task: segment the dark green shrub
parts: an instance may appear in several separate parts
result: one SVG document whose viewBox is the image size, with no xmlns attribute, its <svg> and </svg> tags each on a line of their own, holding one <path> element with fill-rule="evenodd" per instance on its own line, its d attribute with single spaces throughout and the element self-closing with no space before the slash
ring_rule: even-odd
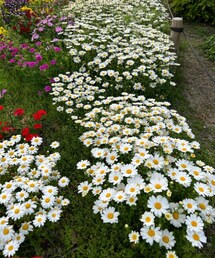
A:
<svg viewBox="0 0 215 258">
<path fill-rule="evenodd" d="M 215 24 L 215 1 L 213 0 L 171 0 L 170 2 L 173 10 L 175 14 L 182 16 L 186 19 L 191 20 L 197 20 L 210 23 Z"/>
</svg>

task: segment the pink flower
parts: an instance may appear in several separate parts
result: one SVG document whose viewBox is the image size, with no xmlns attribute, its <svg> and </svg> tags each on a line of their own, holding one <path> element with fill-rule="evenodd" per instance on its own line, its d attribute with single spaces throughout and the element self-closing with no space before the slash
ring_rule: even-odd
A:
<svg viewBox="0 0 215 258">
<path fill-rule="evenodd" d="M 44 64 L 39 67 L 40 71 L 43 71 L 48 69 L 49 68 L 48 64 Z"/>
</svg>

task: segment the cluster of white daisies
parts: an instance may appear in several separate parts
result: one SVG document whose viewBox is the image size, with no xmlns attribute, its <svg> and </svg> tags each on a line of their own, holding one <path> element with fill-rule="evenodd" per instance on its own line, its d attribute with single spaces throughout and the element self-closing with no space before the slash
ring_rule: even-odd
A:
<svg viewBox="0 0 215 258">
<path fill-rule="evenodd" d="M 76 123 L 85 128 L 85 132 L 80 138 L 84 145 L 91 149 L 92 156 L 87 160 L 82 160 L 77 164 L 77 168 L 84 171 L 88 179 L 79 185 L 78 192 L 84 196 L 91 192 L 95 197 L 93 212 L 99 214 L 104 223 L 118 223 L 120 216 L 120 208 L 124 206 L 128 212 L 130 206 L 143 205 L 143 213 L 140 218 L 139 228 L 134 228 L 129 235 L 130 242 L 138 243 L 141 239 L 150 245 L 156 243 L 167 249 L 166 258 L 178 257 L 173 249 L 177 241 L 173 228 L 180 229 L 188 241 L 195 247 L 201 248 L 207 240 L 204 231 L 205 224 L 215 222 L 215 211 L 210 202 L 210 198 L 215 195 L 215 180 L 214 169 L 203 162 L 196 159 L 195 150 L 200 148 L 199 143 L 193 140 L 195 138 L 184 117 L 180 116 L 175 110 L 171 110 L 169 102 L 159 102 L 129 93 L 167 85 L 176 85 L 170 80 L 173 76 L 171 69 L 176 63 L 176 56 L 171 50 L 172 44 L 167 35 L 161 32 L 161 27 L 165 27 L 167 16 L 164 8 L 159 1 L 139 0 L 132 1 L 128 0 L 123 1 L 113 0 L 107 1 L 97 0 L 97 4 L 87 1 L 78 1 L 69 8 L 76 17 L 75 24 L 67 27 L 64 33 L 64 41 L 78 69 L 72 73 L 61 74 L 54 78 L 52 95 L 54 104 L 58 105 L 57 110 L 67 112 Z M 161 20 L 156 20 L 158 11 L 161 15 Z"/>
<path fill-rule="evenodd" d="M 134 5 L 129 1 L 122 2 L 118 1 L 109 2 L 102 5 L 96 4 L 92 5 L 90 1 L 86 1 L 83 6 L 76 3 L 71 10 L 75 17 L 75 24 L 68 25 L 64 32 L 64 41 L 71 57 L 77 68 L 90 70 L 91 74 L 95 73 L 102 78 L 102 82 L 113 88 L 114 91 L 120 89 L 123 83 L 124 90 L 129 92 L 136 91 L 147 91 L 151 92 L 153 88 L 175 85 L 172 79 L 173 75 L 172 68 L 177 65 L 176 60 L 176 55 L 173 50 L 173 44 L 168 35 L 164 33 L 157 27 L 154 28 L 147 23 L 141 22 L 138 15 L 134 16 L 139 12 L 133 11 L 134 13 L 128 20 L 128 16 L 126 9 L 137 7 L 138 2 L 140 11 L 150 16 L 145 7 L 149 1 L 133 1 L 137 4 Z M 127 6 L 123 13 L 123 7 Z M 159 4 L 156 8 L 159 10 Z M 160 12 L 164 10 L 161 8 Z"/>
<path fill-rule="evenodd" d="M 57 222 L 60 218 L 63 206 L 67 206 L 70 201 L 61 195 L 61 189 L 69 184 L 69 179 L 66 177 L 61 177 L 60 172 L 55 169 L 56 163 L 61 158 L 58 152 L 49 153 L 46 155 L 39 154 L 39 148 L 43 141 L 41 137 L 34 137 L 29 144 L 23 141 L 21 135 L 14 135 L 8 140 L 0 141 L 0 175 L 1 179 L 0 190 L 0 203 L 1 207 L 0 226 L 0 250 L 2 250 L 4 256 L 11 256 L 15 254 L 21 244 L 29 233 L 34 230 L 34 227 L 40 227 L 44 226 L 46 221 Z M 53 142 L 50 146 L 53 150 L 59 146 L 59 142 Z"/>
<path fill-rule="evenodd" d="M 186 238 L 194 246 L 201 248 L 206 239 L 203 229 L 205 223 L 213 223 L 215 219 L 215 209 L 210 205 L 209 200 L 215 193 L 215 180 L 214 169 L 200 161 L 194 161 L 195 155 L 194 150 L 200 148 L 198 142 L 185 140 L 182 133 L 186 133 L 189 138 L 195 138 L 184 118 L 174 110 L 169 110 L 169 102 L 157 102 L 153 99 L 145 99 L 143 95 L 138 97 L 124 93 L 121 97 L 109 97 L 101 102 L 102 106 L 94 108 L 81 119 L 75 121 L 88 130 L 79 138 L 85 146 L 91 148 L 93 161 L 81 160 L 77 165 L 78 169 L 84 170 L 89 179 L 79 184 L 78 191 L 84 196 L 90 192 L 96 197 L 93 208 L 93 213 L 99 213 L 104 223 L 117 223 L 121 213 L 115 209 L 123 204 L 129 207 L 137 204 L 140 198 L 145 210 L 140 219 L 142 226 L 138 231 L 132 231 L 129 235 L 130 241 L 138 244 L 140 237 L 151 245 L 156 242 L 170 250 L 175 246 L 176 241 L 173 231 L 168 230 L 173 227 L 186 229 Z"/>
</svg>

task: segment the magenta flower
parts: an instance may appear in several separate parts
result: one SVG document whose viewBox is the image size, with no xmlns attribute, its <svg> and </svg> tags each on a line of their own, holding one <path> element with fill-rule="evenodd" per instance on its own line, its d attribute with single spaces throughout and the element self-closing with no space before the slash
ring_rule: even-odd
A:
<svg viewBox="0 0 215 258">
<path fill-rule="evenodd" d="M 40 71 L 43 71 L 48 69 L 49 68 L 48 64 L 44 64 L 39 67 Z"/>
<path fill-rule="evenodd" d="M 40 53 L 36 53 L 35 55 L 36 59 L 38 62 L 42 60 L 42 57 Z"/>
<path fill-rule="evenodd" d="M 30 48 L 29 52 L 32 53 L 36 52 L 35 51 L 35 49 L 34 48 Z"/>
<path fill-rule="evenodd" d="M 39 41 L 34 44 L 37 46 L 41 46 L 43 44 Z"/>
<path fill-rule="evenodd" d="M 51 66 L 52 65 L 55 65 L 56 63 L 56 59 L 55 61 L 54 59 L 50 61 Z"/>
<path fill-rule="evenodd" d="M 47 92 L 51 91 L 51 86 L 48 85 L 44 87 L 45 92 Z"/>
<path fill-rule="evenodd" d="M 54 51 L 56 52 L 60 52 L 61 50 L 61 48 L 57 47 L 53 47 Z"/>
</svg>

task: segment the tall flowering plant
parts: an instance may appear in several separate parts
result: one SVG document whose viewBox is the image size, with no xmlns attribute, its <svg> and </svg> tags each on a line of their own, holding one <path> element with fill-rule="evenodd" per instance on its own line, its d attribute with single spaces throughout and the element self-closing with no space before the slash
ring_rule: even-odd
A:
<svg viewBox="0 0 215 258">
<path fill-rule="evenodd" d="M 39 153 L 39 149 L 43 141 L 41 137 L 34 137 L 30 143 L 23 143 L 21 135 L 13 135 L 11 138 L 0 143 L 0 175 L 1 179 L 0 196 L 0 205 L 1 209 L 0 220 L 0 249 L 5 257 L 14 255 L 18 250 L 20 246 L 25 240 L 30 232 L 37 228 L 45 226 L 47 221 L 53 222 L 57 222 L 60 218 L 63 208 L 69 204 L 69 200 L 62 195 L 62 189 L 70 183 L 67 177 L 61 177 L 60 172 L 56 170 L 55 166 L 60 157 L 59 152 L 53 152 L 46 155 Z M 50 146 L 53 150 L 59 146 L 59 142 L 53 142 Z"/>
</svg>

